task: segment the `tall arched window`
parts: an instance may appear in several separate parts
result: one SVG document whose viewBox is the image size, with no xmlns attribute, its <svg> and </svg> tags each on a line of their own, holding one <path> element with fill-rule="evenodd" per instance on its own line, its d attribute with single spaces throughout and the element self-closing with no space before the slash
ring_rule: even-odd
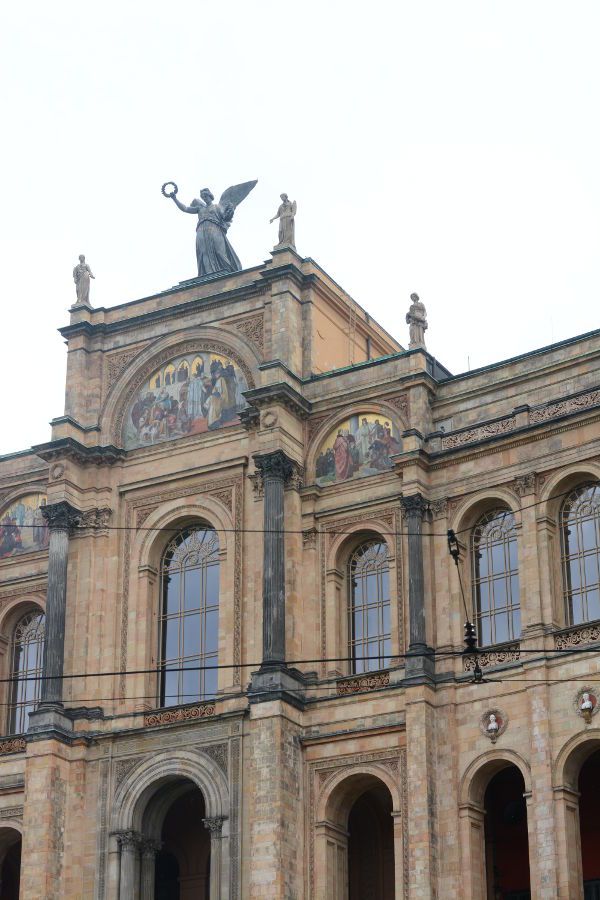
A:
<svg viewBox="0 0 600 900">
<path fill-rule="evenodd" d="M 18 622 L 13 633 L 11 649 L 11 684 L 8 723 L 9 733 L 18 734 L 27 732 L 29 716 L 39 701 L 41 689 L 41 682 L 45 628 L 45 614 L 37 609 L 27 613 Z"/>
<path fill-rule="evenodd" d="M 596 484 L 581 485 L 571 492 L 564 502 L 561 513 L 562 558 L 564 581 L 564 594 L 567 620 L 570 625 L 600 619 L 600 486 Z"/>
<path fill-rule="evenodd" d="M 352 671 L 358 673 L 383 668 L 389 665 L 391 652 L 390 603 L 388 550 L 386 543 L 379 541 L 370 541 L 359 546 L 352 555 L 349 562 L 349 655 L 352 661 Z"/>
<path fill-rule="evenodd" d="M 162 566 L 161 663 L 161 705 L 170 706 L 214 697 L 217 689 L 217 669 L 202 667 L 218 665 L 219 561 L 219 541 L 215 530 L 202 525 L 183 529 L 170 543 L 163 557 Z"/>
<path fill-rule="evenodd" d="M 509 510 L 497 509 L 488 513 L 479 520 L 472 533 L 473 590 L 480 645 L 496 644 L 516 639 L 520 636 L 521 628 L 517 541 L 514 517 Z"/>
</svg>

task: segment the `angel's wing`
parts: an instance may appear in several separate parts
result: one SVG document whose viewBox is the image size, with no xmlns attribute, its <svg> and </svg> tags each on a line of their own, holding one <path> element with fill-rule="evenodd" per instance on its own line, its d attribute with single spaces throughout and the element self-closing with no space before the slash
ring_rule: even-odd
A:
<svg viewBox="0 0 600 900">
<path fill-rule="evenodd" d="M 292 204 L 292 216 L 295 216 L 297 211 L 297 205 L 296 201 L 293 201 Z"/>
<path fill-rule="evenodd" d="M 218 205 L 223 206 L 227 204 L 231 204 L 235 208 L 245 199 L 257 183 L 257 179 L 255 180 L 232 186 L 225 190 L 221 196 Z"/>
</svg>

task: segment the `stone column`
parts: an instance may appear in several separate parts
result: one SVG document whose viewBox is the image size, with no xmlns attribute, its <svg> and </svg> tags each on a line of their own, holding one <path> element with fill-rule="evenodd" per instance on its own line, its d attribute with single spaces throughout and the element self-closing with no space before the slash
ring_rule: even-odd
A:
<svg viewBox="0 0 600 900">
<path fill-rule="evenodd" d="M 432 650 L 427 646 L 426 633 L 425 599 L 422 522 L 428 509 L 428 503 L 419 492 L 400 499 L 408 534 L 409 607 L 409 645 L 405 671 L 407 677 L 429 676 L 433 674 Z"/>
<path fill-rule="evenodd" d="M 225 888 L 224 896 L 228 896 L 228 891 L 222 881 L 222 843 L 223 837 L 222 832 L 223 826 L 226 816 L 222 815 L 207 817 L 202 820 L 205 827 L 209 830 L 211 843 L 210 850 L 210 887 L 209 896 L 210 900 L 222 900 L 222 889 Z"/>
<path fill-rule="evenodd" d="M 80 522 L 80 514 L 67 500 L 43 506 L 41 511 L 49 526 L 50 531 L 45 636 L 43 667 L 44 678 L 41 690 L 41 705 L 62 705 L 64 654 L 64 640 L 66 605 L 69 532 Z"/>
<path fill-rule="evenodd" d="M 293 463 L 280 449 L 273 452 L 255 457 L 255 462 L 263 482 L 264 509 L 263 513 L 264 531 L 263 588 L 263 641 L 262 668 L 285 664 L 285 574 L 284 519 L 284 485 L 291 477 L 293 470 Z"/>
<path fill-rule="evenodd" d="M 120 855 L 119 900 L 139 900 L 139 851 L 142 837 L 134 831 L 124 831 L 116 834 Z"/>
<path fill-rule="evenodd" d="M 143 838 L 141 842 L 141 900 L 154 900 L 155 894 L 155 866 L 156 856 L 161 846 L 160 842 L 151 839 Z"/>
</svg>

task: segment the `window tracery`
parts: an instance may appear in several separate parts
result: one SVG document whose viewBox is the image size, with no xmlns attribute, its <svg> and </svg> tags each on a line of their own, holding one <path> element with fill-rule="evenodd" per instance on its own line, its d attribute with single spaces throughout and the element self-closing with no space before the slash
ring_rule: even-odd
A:
<svg viewBox="0 0 600 900">
<path fill-rule="evenodd" d="M 160 623 L 161 657 L 161 681 L 160 702 L 164 707 L 215 697 L 217 687 L 217 669 L 204 667 L 216 666 L 218 661 L 219 573 L 219 540 L 215 530 L 205 526 L 195 526 L 184 529 L 171 540 L 164 554 L 161 568 L 162 604 Z"/>
<path fill-rule="evenodd" d="M 41 678 L 43 666 L 43 655 L 45 635 L 45 614 L 37 609 L 29 612 L 18 621 L 14 630 L 11 645 L 10 699 L 8 713 L 8 729 L 10 734 L 20 734 L 27 731 L 29 716 L 39 701 L 41 692 Z"/>
<path fill-rule="evenodd" d="M 479 644 L 483 646 L 506 642 L 518 638 L 521 630 L 520 598 L 516 526 L 513 514 L 506 509 L 495 509 L 483 516 L 475 526 L 472 536 L 472 579 L 474 603 L 478 629 Z"/>
<path fill-rule="evenodd" d="M 567 623 L 573 625 L 600 619 L 600 485 L 596 484 L 579 485 L 568 495 L 563 504 L 561 512 L 561 532 L 563 583 L 563 589 Z"/>
<path fill-rule="evenodd" d="M 391 657 L 391 618 L 388 547 L 385 542 L 374 540 L 361 544 L 353 553 L 349 562 L 349 653 L 353 673 L 358 674 L 387 667 Z"/>
</svg>

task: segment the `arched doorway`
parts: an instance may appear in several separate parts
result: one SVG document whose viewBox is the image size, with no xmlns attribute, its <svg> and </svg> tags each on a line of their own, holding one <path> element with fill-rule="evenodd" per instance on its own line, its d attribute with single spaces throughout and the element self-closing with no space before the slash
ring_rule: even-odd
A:
<svg viewBox="0 0 600 900">
<path fill-rule="evenodd" d="M 203 823 L 206 816 L 205 801 L 201 791 L 190 781 L 182 779 L 165 785 L 158 791 L 148 805 L 144 818 L 143 829 L 144 834 L 154 835 L 159 834 L 159 839 L 154 845 L 155 855 L 153 860 L 148 859 L 145 864 L 154 866 L 154 900 L 209 900 L 210 880 L 210 834 Z M 142 871 L 142 884 L 149 884 L 150 873 Z"/>
<path fill-rule="evenodd" d="M 484 793 L 484 807 L 485 863 L 487 890 L 487 900 L 530 900 L 529 850 L 526 802 L 524 796 L 525 788 L 523 776 L 515 765 L 508 765 L 492 776 Z"/>
<path fill-rule="evenodd" d="M 374 773 L 356 772 L 338 780 L 319 804 L 321 819 L 316 825 L 316 849 L 315 896 L 321 900 L 396 900 L 395 884 L 402 884 L 402 828 L 398 810 L 399 800 L 397 789 L 392 780 L 388 783 Z"/>
<path fill-rule="evenodd" d="M 600 749 L 596 749 L 585 761 L 581 767 L 578 780 L 579 800 L 579 813 L 582 869 L 584 896 L 585 900 L 600 900 L 600 818 L 598 814 L 598 799 L 600 795 Z"/>
<path fill-rule="evenodd" d="M 1 828 L 0 833 L 0 899 L 5 900 L 19 900 L 20 886 L 21 852 L 21 836 L 19 832 L 10 828 Z"/>
<path fill-rule="evenodd" d="M 389 790 L 381 784 L 367 790 L 356 799 L 350 811 L 348 819 L 348 850 L 349 900 L 363 900 L 368 897 L 374 900 L 394 900 L 394 843 L 392 811 L 392 800 Z"/>
<path fill-rule="evenodd" d="M 177 788 L 174 798 L 165 813 L 161 830 L 161 846 L 155 859 L 155 900 L 209 900 L 210 880 L 210 834 L 202 822 L 206 816 L 205 803 L 201 791 L 189 782 L 185 783 Z"/>
</svg>

